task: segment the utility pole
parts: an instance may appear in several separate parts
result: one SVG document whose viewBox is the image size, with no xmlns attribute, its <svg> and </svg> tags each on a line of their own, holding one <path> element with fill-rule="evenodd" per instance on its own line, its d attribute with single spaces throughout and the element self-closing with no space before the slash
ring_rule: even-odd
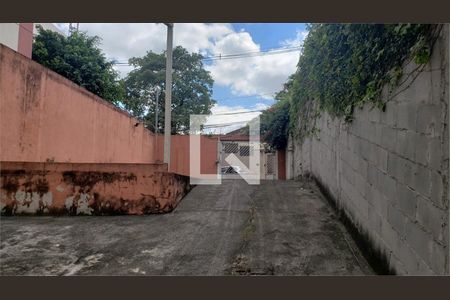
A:
<svg viewBox="0 0 450 300">
<path fill-rule="evenodd" d="M 78 32 L 79 30 L 79 23 L 69 23 L 69 32 L 71 36 L 74 32 Z"/>
<path fill-rule="evenodd" d="M 172 79 L 172 63 L 173 41 L 173 23 L 164 23 L 167 27 L 167 40 L 166 63 L 166 74 L 165 97 L 165 116 L 164 139 L 164 163 L 168 163 L 168 169 L 170 169 L 171 138 L 171 113 Z"/>
<path fill-rule="evenodd" d="M 158 85 L 156 88 L 156 99 L 155 116 L 155 132 L 157 135 L 158 131 L 158 118 L 159 102 L 160 88 Z"/>
</svg>

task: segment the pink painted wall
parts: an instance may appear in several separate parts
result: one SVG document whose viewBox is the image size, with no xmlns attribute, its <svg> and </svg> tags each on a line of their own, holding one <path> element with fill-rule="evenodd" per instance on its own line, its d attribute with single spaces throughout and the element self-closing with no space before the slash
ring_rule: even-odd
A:
<svg viewBox="0 0 450 300">
<path fill-rule="evenodd" d="M 188 135 L 173 135 L 171 141 L 171 161 L 169 171 L 179 174 L 189 176 L 189 167 L 190 159 L 189 150 L 190 144 Z M 217 163 L 218 158 L 217 147 L 218 139 L 215 137 L 201 136 L 200 145 L 201 149 L 200 150 L 201 163 L 200 168 L 202 174 L 217 174 Z M 162 162 L 163 160 L 164 137 L 159 134 L 157 141 L 157 149 L 156 162 Z"/>
<path fill-rule="evenodd" d="M 163 137 L 155 135 L 140 124 L 136 127 L 138 121 L 130 115 L 52 71 L 29 59 L 20 55 L 6 47 L 0 45 L 0 161 L 33 162 L 44 162 L 49 161 L 79 163 L 157 163 L 163 161 Z M 189 175 L 189 136 L 172 136 L 171 166 L 169 171 L 184 175 Z M 201 140 L 201 171 L 206 174 L 215 174 L 217 170 L 217 139 L 204 136 Z"/>
<path fill-rule="evenodd" d="M 134 126 L 138 121 L 112 105 L 54 72 L 29 59 L 18 54 L 6 47 L 0 45 L 0 89 L 1 93 L 0 104 L 0 161 L 15 161 L 44 162 L 48 160 L 59 162 L 98 163 L 154 163 L 153 133 L 144 129 L 142 125 Z"/>
<path fill-rule="evenodd" d="M 18 44 L 18 46 L 17 51 L 22 54 L 29 58 L 31 58 L 32 54 L 33 32 L 33 23 L 19 23 Z"/>
</svg>

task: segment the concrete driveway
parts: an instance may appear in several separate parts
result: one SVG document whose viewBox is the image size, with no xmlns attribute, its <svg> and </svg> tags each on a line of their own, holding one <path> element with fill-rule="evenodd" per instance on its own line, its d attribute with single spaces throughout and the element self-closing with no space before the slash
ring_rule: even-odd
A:
<svg viewBox="0 0 450 300">
<path fill-rule="evenodd" d="M 258 186 L 251 186 L 242 180 L 225 180 L 221 186 L 197 186 L 185 197 L 174 212 L 163 215 L 92 217 L 1 217 L 0 271 L 2 275 L 212 275 L 306 275 L 353 275 L 372 274 L 371 270 L 328 204 L 313 184 L 299 181 L 264 181 Z"/>
</svg>

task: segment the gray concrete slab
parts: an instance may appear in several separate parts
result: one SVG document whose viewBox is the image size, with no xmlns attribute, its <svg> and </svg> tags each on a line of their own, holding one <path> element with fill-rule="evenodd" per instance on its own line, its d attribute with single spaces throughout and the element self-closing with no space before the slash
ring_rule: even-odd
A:
<svg viewBox="0 0 450 300">
<path fill-rule="evenodd" d="M 221 186 L 197 186 L 185 197 L 175 211 L 165 215 L 85 217 L 1 217 L 0 223 L 1 227 L 0 268 L 2 275 L 230 275 L 237 274 L 260 275 L 360 275 L 373 273 L 329 205 L 323 198 L 316 187 L 310 183 L 297 181 L 263 181 L 261 185 L 251 186 L 242 180 L 225 180 Z"/>
</svg>

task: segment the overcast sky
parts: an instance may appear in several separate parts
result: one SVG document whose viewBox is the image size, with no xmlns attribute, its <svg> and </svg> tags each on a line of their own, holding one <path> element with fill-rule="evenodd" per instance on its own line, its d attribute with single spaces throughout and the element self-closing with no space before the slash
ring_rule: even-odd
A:
<svg viewBox="0 0 450 300">
<path fill-rule="evenodd" d="M 214 80 L 213 97 L 218 103 L 212 110 L 214 114 L 264 109 L 274 103 L 273 97 L 274 93 L 280 90 L 290 74 L 295 71 L 299 56 L 299 51 L 284 53 L 224 60 L 205 61 L 205 66 L 211 73 Z M 236 54 L 271 50 L 283 48 L 290 48 L 300 45 L 307 34 L 305 24 L 284 24 L 268 23 L 234 24 L 179 23 L 174 25 L 174 46 L 180 45 L 192 52 L 198 52 L 206 56 Z M 165 50 L 166 44 L 166 26 L 162 24 L 148 23 L 113 24 L 95 23 L 81 23 L 80 29 L 92 35 L 99 35 L 102 39 L 101 47 L 109 59 L 114 59 L 120 62 L 127 62 L 129 58 L 144 55 L 148 51 L 161 52 Z M 249 120 L 260 114 L 256 112 L 236 115 L 225 115 L 208 118 L 208 124 L 228 123 Z M 217 132 L 226 132 L 243 125 L 217 128 Z M 130 71 L 130 67 L 122 66 L 116 68 L 124 76 Z M 57 23 L 58 28 L 68 31 L 68 23 Z"/>
</svg>

